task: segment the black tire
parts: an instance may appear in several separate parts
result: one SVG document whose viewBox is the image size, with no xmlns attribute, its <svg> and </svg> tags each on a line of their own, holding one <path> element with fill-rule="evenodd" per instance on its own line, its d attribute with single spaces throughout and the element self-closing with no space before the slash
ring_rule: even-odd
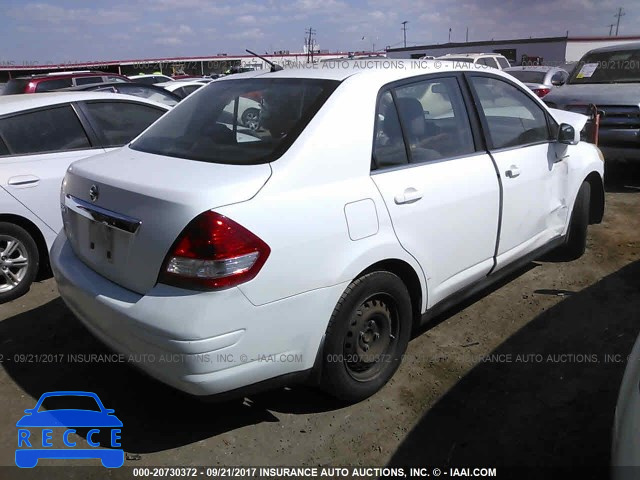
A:
<svg viewBox="0 0 640 480">
<path fill-rule="evenodd" d="M 589 222 L 590 204 L 590 184 L 584 181 L 578 192 L 571 216 L 565 243 L 559 250 L 558 253 L 563 260 L 574 260 L 580 258 L 584 253 L 586 249 L 587 237 L 587 231 Z"/>
<path fill-rule="evenodd" d="M 0 304 L 13 300 L 25 294 L 29 289 L 36 276 L 39 266 L 39 254 L 36 243 L 28 232 L 21 227 L 12 223 L 0 222 Z M 20 243 L 8 256 L 3 254 L 9 250 L 9 243 L 13 240 Z M 26 258 L 26 266 L 20 268 L 16 266 L 22 263 L 22 258 Z"/>
<path fill-rule="evenodd" d="M 360 401 L 372 395 L 382 388 L 393 375 L 399 366 L 410 337 L 412 322 L 412 309 L 410 295 L 405 285 L 399 277 L 392 273 L 384 271 L 376 271 L 364 275 L 351 283 L 346 289 L 335 308 L 327 328 L 323 351 L 321 387 L 331 395 L 345 402 L 352 403 Z"/>
</svg>

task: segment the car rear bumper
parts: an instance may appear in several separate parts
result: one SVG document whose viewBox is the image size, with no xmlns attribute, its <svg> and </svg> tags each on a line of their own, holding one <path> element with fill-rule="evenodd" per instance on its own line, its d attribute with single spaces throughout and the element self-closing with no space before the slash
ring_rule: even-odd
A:
<svg viewBox="0 0 640 480">
<path fill-rule="evenodd" d="M 62 230 L 53 246 L 49 257 L 61 296 L 69 308 L 94 335 L 117 352 L 125 354 L 130 362 L 157 379 L 186 392 L 196 395 L 212 395 L 238 389 L 275 377 L 312 368 L 331 313 L 346 285 L 342 284 L 307 292 L 261 306 L 255 306 L 236 288 L 215 292 L 195 292 L 159 284 L 145 295 L 139 295 L 108 280 L 89 268 L 76 255 Z"/>
</svg>

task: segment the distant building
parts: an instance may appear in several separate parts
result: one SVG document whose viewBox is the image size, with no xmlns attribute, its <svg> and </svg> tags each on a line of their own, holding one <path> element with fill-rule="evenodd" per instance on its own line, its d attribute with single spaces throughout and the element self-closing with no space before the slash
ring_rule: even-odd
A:
<svg viewBox="0 0 640 480">
<path fill-rule="evenodd" d="M 525 61 L 533 59 L 538 60 L 547 65 L 561 65 L 579 61 L 582 56 L 588 51 L 596 48 L 640 41 L 640 36 L 596 37 L 554 37 L 502 40 L 495 40 L 438 44 L 387 49 L 387 57 L 392 58 L 412 58 L 416 59 L 426 55 L 437 57 L 443 55 L 453 53 L 499 53 L 503 55 L 514 65 L 521 65 L 524 56 Z"/>
</svg>

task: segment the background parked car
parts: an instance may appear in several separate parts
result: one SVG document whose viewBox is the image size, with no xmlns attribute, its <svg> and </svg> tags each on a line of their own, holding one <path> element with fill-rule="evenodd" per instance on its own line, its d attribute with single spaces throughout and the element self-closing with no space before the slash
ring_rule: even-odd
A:
<svg viewBox="0 0 640 480">
<path fill-rule="evenodd" d="M 206 81 L 195 80 L 189 79 L 189 81 L 180 80 L 155 84 L 154 86 L 162 88 L 176 95 L 182 99 L 200 88 L 204 86 L 212 80 Z"/>
<path fill-rule="evenodd" d="M 161 74 L 140 74 L 138 75 L 131 75 L 127 77 L 132 81 L 138 83 L 149 84 L 147 85 L 166 82 L 175 80 L 172 77 Z"/>
<path fill-rule="evenodd" d="M 462 54 L 447 54 L 436 58 L 440 60 L 469 63 L 476 65 L 481 65 L 499 69 L 507 68 L 511 66 L 508 60 L 503 55 L 494 53 L 464 53 Z"/>
<path fill-rule="evenodd" d="M 48 268 L 48 251 L 62 225 L 59 196 L 62 179 L 69 165 L 76 160 L 121 146 L 130 141 L 166 112 L 169 106 L 139 98 L 104 92 L 57 92 L 34 95 L 16 95 L 0 97 L 0 304 L 25 293 L 38 273 L 44 273 Z"/>
<path fill-rule="evenodd" d="M 53 91 L 74 86 L 86 85 L 95 83 L 112 82 L 129 82 L 128 78 L 117 74 L 112 74 L 96 71 L 72 71 L 70 72 L 60 72 L 20 77 L 9 80 L 6 85 L 2 93 L 4 95 Z"/>
<path fill-rule="evenodd" d="M 167 105 L 171 107 L 177 105 L 182 98 L 174 93 L 156 85 L 149 85 L 132 82 L 126 83 L 100 83 L 64 89 L 66 91 L 99 91 L 119 93 L 144 98 Z"/>
<path fill-rule="evenodd" d="M 504 71 L 508 73 L 525 84 L 529 88 L 539 97 L 542 98 L 552 91 L 555 88 L 564 85 L 569 77 L 569 73 L 565 70 L 558 67 L 544 66 L 520 66 L 505 68 Z"/>
<path fill-rule="evenodd" d="M 543 100 L 551 107 L 589 115 L 589 104 L 595 104 L 601 113 L 599 132 L 599 144 L 608 165 L 615 163 L 640 163 L 640 145 L 638 141 L 640 134 L 640 42 L 595 49 L 586 53 L 572 72 L 567 82 L 562 88 L 553 90 Z"/>
</svg>

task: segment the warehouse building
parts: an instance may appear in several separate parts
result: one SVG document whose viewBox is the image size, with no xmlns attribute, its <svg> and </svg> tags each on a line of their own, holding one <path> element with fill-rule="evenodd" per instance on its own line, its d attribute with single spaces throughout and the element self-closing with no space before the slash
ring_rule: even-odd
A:
<svg viewBox="0 0 640 480">
<path fill-rule="evenodd" d="M 499 53 L 503 55 L 514 65 L 519 65 L 527 62 L 551 65 L 562 65 L 577 62 L 587 51 L 597 48 L 640 41 L 640 36 L 598 37 L 554 37 L 502 40 L 495 40 L 427 45 L 387 49 L 387 57 L 392 58 L 409 58 L 416 59 L 426 55 L 439 57 L 446 54 L 471 53 Z"/>
</svg>

